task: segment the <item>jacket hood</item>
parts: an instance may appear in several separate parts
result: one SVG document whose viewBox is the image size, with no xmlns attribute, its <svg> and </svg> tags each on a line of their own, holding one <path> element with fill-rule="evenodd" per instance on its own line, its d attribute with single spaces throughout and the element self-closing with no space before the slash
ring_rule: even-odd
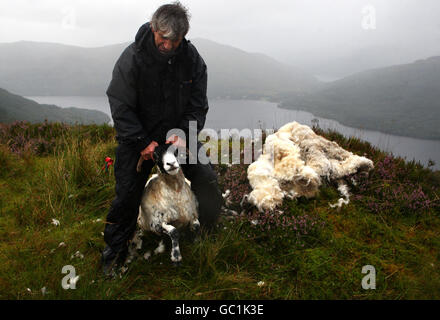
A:
<svg viewBox="0 0 440 320">
<path fill-rule="evenodd" d="M 153 33 L 151 27 L 150 22 L 147 22 L 140 27 L 135 37 L 135 42 L 138 49 L 139 50 L 147 50 L 152 47 L 148 45 L 148 41 L 150 41 L 154 43 L 153 37 Z M 176 50 L 174 55 L 179 55 L 187 46 L 187 42 L 186 38 L 183 38 L 182 42 Z M 160 52 L 157 50 L 157 52 L 152 53 L 156 55 Z"/>
<path fill-rule="evenodd" d="M 149 38 L 148 35 L 152 35 L 151 27 L 149 22 L 147 22 L 140 27 L 135 37 L 135 42 L 138 48 L 140 48 L 145 47 L 146 43 L 146 40 Z"/>
</svg>

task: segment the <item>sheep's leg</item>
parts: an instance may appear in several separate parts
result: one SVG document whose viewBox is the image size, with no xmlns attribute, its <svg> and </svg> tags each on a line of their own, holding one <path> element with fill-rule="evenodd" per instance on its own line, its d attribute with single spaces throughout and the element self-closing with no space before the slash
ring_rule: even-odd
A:
<svg viewBox="0 0 440 320">
<path fill-rule="evenodd" d="M 182 259 L 182 257 L 180 251 L 178 240 L 179 240 L 179 235 L 178 231 L 174 226 L 166 224 L 167 223 L 162 223 L 163 232 L 167 234 L 170 237 L 172 242 L 171 257 L 172 262 L 176 265 L 179 265 Z"/>
<path fill-rule="evenodd" d="M 247 202 L 248 204 L 248 200 L 249 196 L 248 194 L 245 194 L 242 199 L 240 203 L 240 207 L 244 208 L 243 207 Z"/>
<path fill-rule="evenodd" d="M 200 227 L 200 223 L 198 219 L 195 219 L 195 220 L 191 222 L 190 228 L 192 232 L 193 232 L 195 236 L 194 238 L 194 242 L 196 242 L 200 241 L 201 230 Z"/>
<path fill-rule="evenodd" d="M 125 264 L 127 264 L 131 263 L 137 254 L 137 250 L 140 250 L 142 247 L 142 240 L 141 238 L 143 234 L 143 232 L 141 229 L 137 229 L 131 241 L 130 242 L 128 249 L 128 254 L 126 259 Z"/>
<path fill-rule="evenodd" d="M 133 244 L 136 246 L 136 250 L 140 250 L 142 247 L 142 242 L 143 230 L 138 228 L 136 231 L 132 240 Z"/>
<path fill-rule="evenodd" d="M 154 254 L 160 254 L 164 252 L 165 248 L 163 241 L 161 240 L 158 245 L 156 249 L 154 250 Z"/>
</svg>

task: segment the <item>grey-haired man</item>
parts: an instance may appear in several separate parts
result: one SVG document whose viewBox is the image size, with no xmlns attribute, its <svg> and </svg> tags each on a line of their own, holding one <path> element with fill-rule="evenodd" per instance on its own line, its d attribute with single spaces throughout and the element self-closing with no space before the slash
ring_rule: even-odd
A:
<svg viewBox="0 0 440 320">
<path fill-rule="evenodd" d="M 189 121 L 197 122 L 197 132 L 192 132 L 192 136 L 196 136 L 199 131 L 203 129 L 208 110 L 207 87 L 207 67 L 196 49 L 185 37 L 189 29 L 189 20 L 187 10 L 179 2 L 159 7 L 150 21 L 141 26 L 135 38 L 135 42 L 126 48 L 114 67 L 112 79 L 107 91 L 118 142 L 115 165 L 116 195 L 108 214 L 103 238 L 107 244 L 102 254 L 103 271 L 107 275 L 124 263 L 127 253 L 127 245 L 135 231 L 141 197 L 147 179 L 154 164 L 152 160 L 154 149 L 158 144 L 171 143 L 177 146 L 188 145 L 188 139 L 191 135 Z M 194 164 L 185 164 L 181 166 L 185 175 L 191 182 L 191 187 L 199 201 L 199 214 L 202 227 L 210 228 L 214 226 L 219 215 L 222 202 L 221 193 L 218 188 L 216 175 L 211 165 L 198 162 Z M 168 130 L 177 128 L 186 133 L 187 141 L 178 136 L 167 139 Z M 141 174 L 136 172 L 136 165 L 141 154 L 146 161 L 143 162 Z M 199 151 L 201 144 L 197 143 Z"/>
</svg>

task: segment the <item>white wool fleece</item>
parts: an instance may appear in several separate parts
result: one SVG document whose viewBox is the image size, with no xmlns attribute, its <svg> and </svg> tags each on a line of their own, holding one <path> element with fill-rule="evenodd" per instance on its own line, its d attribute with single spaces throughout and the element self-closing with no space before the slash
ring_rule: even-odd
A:
<svg viewBox="0 0 440 320">
<path fill-rule="evenodd" d="M 263 147 L 263 154 L 253 163 L 249 166 L 247 172 L 249 181 L 253 191 L 249 194 L 248 201 L 254 205 L 261 211 L 274 209 L 281 204 L 284 197 L 294 198 L 304 196 L 308 198 L 316 196 L 322 183 L 323 178 L 329 181 L 336 181 L 359 172 L 368 173 L 374 166 L 371 160 L 354 154 L 342 148 L 336 143 L 316 134 L 310 127 L 295 122 L 291 122 L 283 126 L 275 133 L 268 136 Z M 344 188 L 338 188 L 346 200 L 339 202 L 346 204 L 349 198 L 348 189 Z"/>
</svg>

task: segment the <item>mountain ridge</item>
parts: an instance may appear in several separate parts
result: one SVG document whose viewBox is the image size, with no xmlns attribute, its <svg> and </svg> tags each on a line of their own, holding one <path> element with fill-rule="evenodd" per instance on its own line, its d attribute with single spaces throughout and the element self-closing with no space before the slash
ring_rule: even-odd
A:
<svg viewBox="0 0 440 320">
<path fill-rule="evenodd" d="M 111 74 L 115 63 L 129 42 L 91 48 L 46 42 L 43 43 L 24 41 L 9 43 L 0 43 L 0 87 L 25 96 L 54 96 L 59 95 L 68 96 L 72 95 L 93 96 L 104 95 L 111 78 Z M 231 97 L 235 98 L 254 97 L 258 98 L 276 95 L 282 92 L 293 91 L 308 91 L 319 83 L 314 77 L 300 70 L 282 63 L 266 55 L 255 53 L 249 53 L 243 50 L 202 38 L 189 39 L 196 47 L 208 65 L 208 96 L 213 97 Z"/>
<path fill-rule="evenodd" d="M 335 81 L 324 84 L 313 93 L 301 96 L 291 96 L 286 98 L 281 105 L 283 108 L 307 110 L 318 116 L 337 120 L 342 123 L 354 127 L 380 131 L 400 135 L 426 139 L 440 139 L 440 129 L 438 125 L 440 121 L 440 56 L 419 59 L 412 63 L 391 66 L 363 71 Z"/>
</svg>

